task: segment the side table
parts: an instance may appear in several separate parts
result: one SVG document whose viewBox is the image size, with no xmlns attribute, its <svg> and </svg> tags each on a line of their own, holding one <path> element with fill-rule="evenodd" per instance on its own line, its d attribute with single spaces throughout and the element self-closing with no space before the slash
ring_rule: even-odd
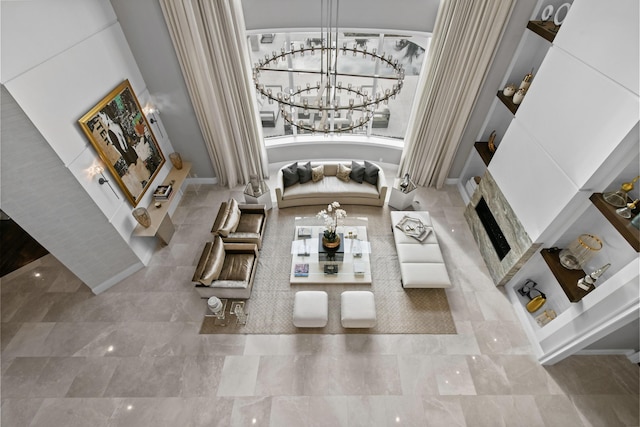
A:
<svg viewBox="0 0 640 427">
<path fill-rule="evenodd" d="M 272 207 L 272 203 L 270 189 L 265 181 L 260 181 L 258 191 L 254 191 L 251 183 L 247 184 L 244 190 L 244 195 L 245 203 L 250 204 L 261 204 L 265 205 L 265 209 L 270 210 Z"/>
<path fill-rule="evenodd" d="M 409 181 L 409 185 L 404 191 L 400 188 L 400 184 L 403 180 L 399 178 L 396 178 L 393 185 L 391 189 L 390 198 L 388 204 L 389 206 L 398 210 L 404 210 L 408 207 L 412 205 L 417 187 L 412 181 Z"/>
</svg>

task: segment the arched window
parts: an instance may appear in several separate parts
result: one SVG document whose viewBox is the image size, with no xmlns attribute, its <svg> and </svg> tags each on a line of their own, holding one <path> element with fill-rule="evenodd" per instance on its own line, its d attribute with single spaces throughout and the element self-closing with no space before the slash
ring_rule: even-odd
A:
<svg viewBox="0 0 640 427">
<path fill-rule="evenodd" d="M 344 109 L 331 108 L 323 113 L 311 108 L 290 108 L 283 110 L 277 101 L 264 96 L 259 90 L 255 91 L 265 138 L 270 138 L 311 133 L 310 127 L 320 134 L 328 131 L 341 135 L 376 136 L 403 140 L 405 134 L 417 87 L 431 38 L 430 33 L 367 31 L 350 32 L 342 30 L 331 34 L 331 43 L 337 47 L 336 54 L 328 59 L 337 70 L 334 85 L 334 102 L 339 103 Z M 269 67 L 261 67 L 258 79 L 262 89 L 271 93 L 274 98 L 280 93 L 287 97 L 294 94 L 300 102 L 319 102 L 318 87 L 326 85 L 321 73 L 326 66 L 320 56 L 323 37 L 319 32 L 293 32 L 249 33 L 250 56 L 254 67 L 269 61 Z M 401 66 L 404 77 L 399 93 L 365 111 L 346 109 L 354 97 L 384 98 L 386 94 L 393 93 L 397 80 L 393 77 L 394 69 L 379 58 L 390 58 Z M 298 51 L 293 55 L 280 55 L 291 50 Z M 276 56 L 280 58 L 276 61 L 271 60 Z"/>
</svg>

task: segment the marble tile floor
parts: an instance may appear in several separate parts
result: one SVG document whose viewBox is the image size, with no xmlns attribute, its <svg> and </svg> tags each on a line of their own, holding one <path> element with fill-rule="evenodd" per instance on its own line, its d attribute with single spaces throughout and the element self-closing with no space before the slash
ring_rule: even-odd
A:
<svg viewBox="0 0 640 427">
<path fill-rule="evenodd" d="M 242 201 L 241 188 L 230 190 L 213 185 L 189 186 L 173 217 L 177 230 L 169 246 L 158 248 L 149 265 L 97 297 L 50 254 L 2 278 L 0 285 L 1 419 L 2 427 L 145 426 L 367 426 L 459 426 L 588 427 L 639 425 L 639 368 L 621 356 L 572 356 L 553 366 L 540 366 L 513 310 L 500 290 L 493 285 L 463 217 L 463 204 L 454 186 L 439 190 L 419 188 L 415 208 L 430 211 L 435 221 L 448 229 L 443 251 L 456 286 L 446 291 L 458 332 L 454 335 L 198 335 L 206 305 L 193 290 L 190 279 L 218 204 L 232 196 Z"/>
</svg>

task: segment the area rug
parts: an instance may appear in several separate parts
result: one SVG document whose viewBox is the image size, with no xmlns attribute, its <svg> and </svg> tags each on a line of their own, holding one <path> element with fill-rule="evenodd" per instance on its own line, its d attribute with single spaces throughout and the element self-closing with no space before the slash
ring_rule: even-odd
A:
<svg viewBox="0 0 640 427">
<path fill-rule="evenodd" d="M 367 234 L 372 247 L 370 255 L 373 283 L 369 285 L 291 285 L 289 281 L 291 262 L 290 250 L 295 218 L 315 216 L 320 207 L 312 206 L 299 208 L 275 209 L 270 211 L 252 294 L 250 299 L 246 301 L 245 311 L 248 315 L 246 325 L 236 325 L 235 316 L 227 315 L 227 326 L 216 325 L 215 318 L 204 318 L 200 334 L 300 334 L 304 333 L 335 334 L 367 333 L 372 334 L 455 334 L 456 330 L 444 289 L 405 289 L 401 287 L 399 265 L 394 244 L 388 207 L 344 206 L 350 217 L 368 217 Z M 370 290 L 375 294 L 377 324 L 374 328 L 360 329 L 342 328 L 340 320 L 340 294 L 347 290 Z M 292 322 L 294 293 L 301 290 L 322 290 L 327 292 L 329 297 L 329 317 L 327 326 L 323 328 L 296 328 Z"/>
</svg>

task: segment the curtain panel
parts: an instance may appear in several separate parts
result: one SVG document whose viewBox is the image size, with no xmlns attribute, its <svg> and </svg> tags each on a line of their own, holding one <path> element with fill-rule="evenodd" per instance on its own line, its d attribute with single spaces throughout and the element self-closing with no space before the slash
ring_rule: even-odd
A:
<svg viewBox="0 0 640 427">
<path fill-rule="evenodd" d="M 410 173 L 415 184 L 441 188 L 447 178 L 464 131 L 512 9 L 513 0 L 487 0 L 479 1 L 457 0 L 443 0 L 440 5 L 431 45 L 414 104 L 410 118 L 398 172 L 398 176 Z"/>
<path fill-rule="evenodd" d="M 250 174 L 267 177 L 268 165 L 261 128 L 258 124 L 258 114 L 253 95 L 253 87 L 251 83 L 251 64 L 249 56 L 242 9 L 240 0 L 159 0 L 206 145 L 220 184 L 231 187 L 248 182 Z"/>
</svg>

